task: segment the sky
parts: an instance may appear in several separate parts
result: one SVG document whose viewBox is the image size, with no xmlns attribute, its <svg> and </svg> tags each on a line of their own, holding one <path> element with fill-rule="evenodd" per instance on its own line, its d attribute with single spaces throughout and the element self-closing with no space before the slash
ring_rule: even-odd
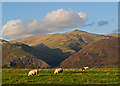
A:
<svg viewBox="0 0 120 86">
<path fill-rule="evenodd" d="M 12 40 L 10 39 L 15 39 L 28 37 L 43 34 L 47 34 L 62 33 L 71 31 L 75 29 L 77 29 L 85 31 L 90 33 L 101 34 L 115 33 L 118 32 L 118 3 L 116 2 L 3 2 L 2 5 L 2 27 L 0 31 L 2 34 L 2 38 Z"/>
</svg>

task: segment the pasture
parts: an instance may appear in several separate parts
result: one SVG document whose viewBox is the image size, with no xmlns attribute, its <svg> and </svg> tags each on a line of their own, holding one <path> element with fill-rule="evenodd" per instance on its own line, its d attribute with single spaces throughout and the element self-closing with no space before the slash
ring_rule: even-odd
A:
<svg viewBox="0 0 120 86">
<path fill-rule="evenodd" d="M 63 69 L 63 73 L 55 74 L 54 75 L 54 70 L 56 69 L 37 69 L 41 72 L 38 73 L 38 76 L 34 75 L 35 76 L 29 76 L 29 77 L 27 76 L 28 72 L 32 69 L 2 69 L 2 84 L 119 84 L 119 76 L 118 69 L 105 68 L 103 69 L 91 69 L 88 71 L 83 71 L 80 69 Z"/>
</svg>

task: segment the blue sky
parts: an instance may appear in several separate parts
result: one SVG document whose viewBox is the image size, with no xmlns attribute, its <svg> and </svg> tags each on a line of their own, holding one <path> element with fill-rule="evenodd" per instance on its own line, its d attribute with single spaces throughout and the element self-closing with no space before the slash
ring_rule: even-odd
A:
<svg viewBox="0 0 120 86">
<path fill-rule="evenodd" d="M 57 11 L 59 9 L 64 9 L 64 12 L 66 9 L 66 11 L 70 9 L 75 12 L 83 12 L 87 14 L 87 20 L 83 23 L 79 25 L 75 26 L 77 27 L 72 27 L 69 29 L 56 30 L 57 34 L 59 32 L 63 32 L 68 31 L 66 32 L 76 29 L 78 29 L 92 33 L 101 34 L 113 33 L 114 32 L 118 29 L 118 3 L 116 2 L 3 2 L 2 5 L 2 26 L 4 26 L 8 21 L 20 19 L 18 20 L 26 20 L 33 19 L 40 20 L 45 18 L 48 13 L 52 13 L 52 11 Z M 46 32 L 42 33 L 45 34 L 45 33 Z M 50 33 L 52 33 L 51 31 Z M 54 31 L 53 33 L 55 33 Z M 38 32 L 37 34 L 39 34 Z"/>
</svg>

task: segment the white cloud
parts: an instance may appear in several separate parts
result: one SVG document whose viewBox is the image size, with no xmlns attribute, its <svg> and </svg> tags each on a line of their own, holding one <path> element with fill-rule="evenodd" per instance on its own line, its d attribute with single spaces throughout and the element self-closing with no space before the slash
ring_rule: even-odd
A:
<svg viewBox="0 0 120 86">
<path fill-rule="evenodd" d="M 9 39 L 14 39 L 28 37 L 34 35 L 40 34 L 51 33 L 62 31 L 66 29 L 68 29 L 72 28 L 77 27 L 83 23 L 86 22 L 87 18 L 87 14 L 83 12 L 76 12 L 69 9 L 70 10 L 61 9 L 59 9 L 55 11 L 50 12 L 52 13 L 47 13 L 47 14 L 44 19 L 38 20 L 35 19 L 21 20 L 20 19 L 8 21 L 2 28 L 1 33 L 2 31 L 2 36 Z"/>
</svg>

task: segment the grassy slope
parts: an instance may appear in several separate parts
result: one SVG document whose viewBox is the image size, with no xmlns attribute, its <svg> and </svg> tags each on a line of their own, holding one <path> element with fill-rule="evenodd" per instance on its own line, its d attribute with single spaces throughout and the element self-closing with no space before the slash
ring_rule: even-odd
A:
<svg viewBox="0 0 120 86">
<path fill-rule="evenodd" d="M 118 67 L 118 38 L 108 38 L 106 39 L 102 39 L 92 43 L 88 45 L 84 48 L 78 52 L 72 55 L 62 62 L 61 65 L 63 67 L 73 68 L 85 66 L 96 67 Z"/>
<path fill-rule="evenodd" d="M 86 71 L 84 72 L 80 70 L 82 69 L 64 69 L 63 73 L 58 74 L 54 75 L 54 73 L 53 75 L 54 69 L 38 69 L 40 70 L 40 74 L 39 72 L 38 76 L 32 76 L 28 77 L 27 74 L 30 70 L 28 69 L 2 69 L 2 83 L 5 84 L 24 84 L 22 83 L 27 84 L 118 84 L 119 82 L 119 78 L 118 69 L 90 69 L 90 71 Z"/>
<path fill-rule="evenodd" d="M 35 54 L 34 56 L 35 52 L 33 48 L 27 45 L 20 43 L 13 43 L 6 42 L 2 43 L 2 64 L 5 65 L 9 65 L 9 61 L 16 62 L 16 65 L 19 61 L 22 62 L 20 61 L 24 62 L 24 65 L 29 65 L 30 63 L 34 63 L 36 67 L 38 64 L 41 68 L 44 67 L 49 67 L 49 65 L 45 62 L 40 59 L 37 59 L 36 55 Z M 34 54 L 31 53 L 33 53 L 34 51 Z M 34 61 L 31 61 L 32 60 Z"/>
</svg>

